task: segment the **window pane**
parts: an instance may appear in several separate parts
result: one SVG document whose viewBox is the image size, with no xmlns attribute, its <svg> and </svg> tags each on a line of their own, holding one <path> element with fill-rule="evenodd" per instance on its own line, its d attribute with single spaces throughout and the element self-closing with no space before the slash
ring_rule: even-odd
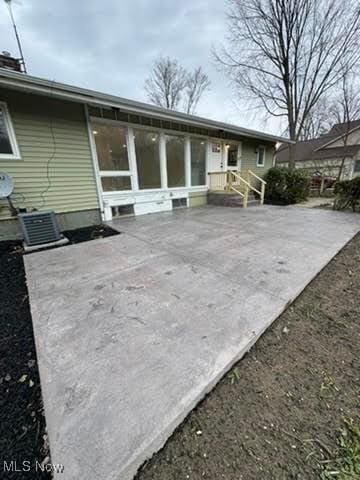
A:
<svg viewBox="0 0 360 480">
<path fill-rule="evenodd" d="M 131 190 L 131 181 L 129 176 L 124 176 L 126 177 L 102 177 L 101 180 L 103 191 L 107 192 L 108 191 L 112 191 Z"/>
<path fill-rule="evenodd" d="M 228 151 L 228 166 L 231 167 L 237 167 L 238 163 L 238 145 L 236 144 L 229 144 Z"/>
<path fill-rule="evenodd" d="M 103 171 L 110 170 L 129 170 L 128 155 L 126 137 L 126 128 L 119 126 L 111 126 L 99 124 L 93 121 L 92 125 L 96 146 L 99 165 L 99 169 Z"/>
<path fill-rule="evenodd" d="M 354 171 L 356 173 L 360 172 L 360 160 L 356 160 L 355 162 Z"/>
<path fill-rule="evenodd" d="M 221 144 L 219 143 L 212 143 L 212 152 L 215 153 L 220 153 L 221 151 Z"/>
<path fill-rule="evenodd" d="M 264 165 L 264 159 L 265 151 L 264 147 L 258 147 L 258 165 Z"/>
<path fill-rule="evenodd" d="M 0 154 L 13 154 L 13 153 L 8 133 L 5 122 L 4 113 L 4 112 L 0 106 Z"/>
<path fill-rule="evenodd" d="M 167 165 L 168 187 L 178 187 L 185 186 L 185 163 L 184 142 L 184 138 L 179 136 L 166 135 L 166 149 Z"/>
<path fill-rule="evenodd" d="M 205 177 L 206 171 L 206 141 L 201 139 L 191 138 L 191 182 L 192 186 L 205 185 L 206 181 Z"/>
<path fill-rule="evenodd" d="M 160 166 L 159 147 L 159 135 L 155 133 L 143 130 L 134 130 L 136 158 L 138 174 L 139 188 L 142 189 L 161 188 Z"/>
</svg>

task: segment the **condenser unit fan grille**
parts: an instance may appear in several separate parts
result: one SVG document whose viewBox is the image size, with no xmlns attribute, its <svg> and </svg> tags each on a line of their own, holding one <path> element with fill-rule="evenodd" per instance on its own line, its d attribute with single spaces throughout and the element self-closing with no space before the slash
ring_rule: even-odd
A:
<svg viewBox="0 0 360 480">
<path fill-rule="evenodd" d="M 35 212 L 20 214 L 18 216 L 26 244 L 29 246 L 37 245 L 55 242 L 61 239 L 61 235 L 54 212 Z"/>
</svg>

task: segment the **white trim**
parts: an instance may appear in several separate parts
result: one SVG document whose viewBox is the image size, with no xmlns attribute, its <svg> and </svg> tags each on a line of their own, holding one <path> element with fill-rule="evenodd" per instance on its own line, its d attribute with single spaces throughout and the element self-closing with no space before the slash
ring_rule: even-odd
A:
<svg viewBox="0 0 360 480">
<path fill-rule="evenodd" d="M 128 177 L 132 175 L 132 173 L 130 170 L 124 171 L 117 170 L 113 171 L 109 170 L 99 170 L 99 175 L 102 177 Z"/>
<path fill-rule="evenodd" d="M 90 147 L 91 156 L 93 169 L 95 180 L 96 189 L 100 211 L 101 213 L 102 220 L 104 220 L 104 207 L 102 193 L 101 178 L 100 180 L 98 161 L 95 141 L 92 129 L 87 105 L 84 106 L 85 117 L 88 135 Z"/>
<path fill-rule="evenodd" d="M 168 188 L 167 167 L 167 163 L 166 142 L 165 134 L 162 130 L 159 134 L 159 145 L 160 167 L 160 173 L 161 187 L 163 190 Z M 141 189 L 142 192 L 145 189 Z"/>
<path fill-rule="evenodd" d="M 185 186 L 187 187 L 191 187 L 192 185 L 192 181 L 191 160 L 191 138 L 189 135 L 185 137 L 184 151 L 185 157 L 184 162 L 185 160 Z"/>
<path fill-rule="evenodd" d="M 355 173 L 355 167 L 357 162 L 359 162 L 360 164 L 360 159 L 355 159 L 357 158 L 353 159 L 352 164 L 352 169 L 350 179 L 354 178 L 354 174 L 356 178 L 358 176 L 360 175 L 360 171 L 356 171 Z"/>
<path fill-rule="evenodd" d="M 11 118 L 6 102 L 0 101 L 0 108 L 3 112 L 3 116 L 5 125 L 9 138 L 11 148 L 13 153 L 11 154 L 0 154 L 0 160 L 21 160 L 19 148 L 17 142 L 16 137 Z"/>
<path fill-rule="evenodd" d="M 212 153 L 212 143 L 211 139 L 208 139 L 207 141 L 206 156 L 205 176 L 205 180 L 207 188 L 209 189 L 210 185 L 210 178 L 209 174 L 210 160 Z"/>
<path fill-rule="evenodd" d="M 240 141 L 234 140 L 224 140 L 223 143 L 223 148 L 225 160 L 224 164 L 225 166 L 225 170 L 229 170 L 240 171 L 241 169 L 241 160 L 239 157 L 239 150 L 241 156 L 242 144 Z M 228 162 L 229 156 L 229 150 L 232 145 L 237 146 L 237 150 L 236 157 L 237 162 L 236 166 L 229 166 Z M 226 146 L 229 145 L 229 147 Z"/>
<path fill-rule="evenodd" d="M 241 140 L 238 144 L 238 166 L 240 172 L 242 168 L 242 142 Z"/>
<path fill-rule="evenodd" d="M 266 162 L 266 146 L 264 145 L 258 145 L 256 155 L 256 166 L 259 168 L 265 168 Z M 263 157 L 263 163 L 260 164 L 259 161 L 259 149 L 262 148 L 264 152 Z"/>
<path fill-rule="evenodd" d="M 159 194 L 159 195 L 164 194 L 171 194 L 172 192 L 177 193 L 182 193 L 186 194 L 192 192 L 205 192 L 209 191 L 207 186 L 195 186 L 193 187 L 178 187 L 162 189 L 148 189 L 140 190 L 136 192 L 133 192 L 129 190 L 116 191 L 112 191 L 104 192 L 104 197 L 106 200 L 117 199 L 121 197 L 127 197 L 125 198 L 134 197 L 149 196 Z M 131 201 L 128 203 L 132 203 Z"/>
<path fill-rule="evenodd" d="M 138 175 L 136 158 L 134 134 L 133 128 L 127 126 L 127 135 L 126 135 L 128 147 L 128 159 L 131 175 L 131 183 L 133 191 L 139 191 Z"/>
</svg>

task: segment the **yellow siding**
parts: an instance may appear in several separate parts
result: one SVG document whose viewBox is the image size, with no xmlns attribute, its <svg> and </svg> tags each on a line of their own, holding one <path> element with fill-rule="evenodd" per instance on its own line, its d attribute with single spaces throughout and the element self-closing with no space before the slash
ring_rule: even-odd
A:
<svg viewBox="0 0 360 480">
<path fill-rule="evenodd" d="M 188 206 L 191 207 L 197 207 L 202 206 L 207 204 L 207 192 L 190 192 L 189 195 L 189 199 Z"/>
<path fill-rule="evenodd" d="M 258 141 L 244 140 L 242 144 L 242 155 L 241 170 L 251 170 L 260 177 L 263 177 L 269 168 L 271 168 L 273 164 L 273 158 L 275 150 L 274 145 L 269 143 L 268 144 Z M 265 167 L 257 167 L 257 157 L 256 150 L 259 145 L 262 145 L 266 147 L 265 163 Z"/>
<path fill-rule="evenodd" d="M 14 206 L 46 210 L 50 209 L 58 213 L 94 209 L 98 209 L 98 203 L 85 117 L 82 105 L 50 98 L 8 90 L 0 89 L 0 100 L 7 103 L 20 151 L 21 160 L 0 160 L 0 170 L 9 174 L 14 180 L 15 188 L 12 197 Z M 0 200 L 0 218 L 10 217 L 6 202 Z"/>
</svg>

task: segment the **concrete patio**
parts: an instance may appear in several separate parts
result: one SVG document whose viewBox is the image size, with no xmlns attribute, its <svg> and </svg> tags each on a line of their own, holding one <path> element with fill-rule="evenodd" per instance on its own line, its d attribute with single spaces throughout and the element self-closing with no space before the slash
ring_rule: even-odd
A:
<svg viewBox="0 0 360 480">
<path fill-rule="evenodd" d="M 66 470 L 56 478 L 67 480 L 127 480 L 132 478 L 141 464 L 164 444 L 175 428 L 224 374 L 253 344 L 264 331 L 327 263 L 360 229 L 360 216 L 323 210 L 297 209 L 265 206 L 245 209 L 216 207 L 204 207 L 118 220 L 111 225 L 123 234 L 105 239 L 27 255 L 25 262 L 52 459 L 52 463 L 63 463 Z"/>
</svg>

